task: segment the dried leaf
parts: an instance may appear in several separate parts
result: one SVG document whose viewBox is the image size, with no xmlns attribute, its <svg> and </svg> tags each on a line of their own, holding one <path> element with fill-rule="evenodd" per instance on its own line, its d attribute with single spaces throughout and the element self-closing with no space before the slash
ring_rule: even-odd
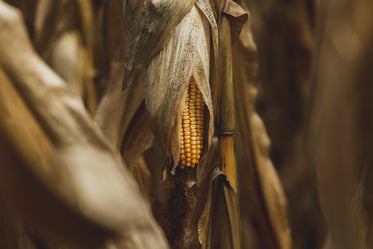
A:
<svg viewBox="0 0 373 249">
<path fill-rule="evenodd" d="M 235 191 L 233 190 L 223 172 L 216 168 L 211 173 L 209 179 L 209 185 L 208 196 L 206 200 L 206 205 L 202 213 L 200 221 L 198 225 L 199 235 L 199 239 L 203 249 L 217 249 L 222 248 L 226 249 L 230 248 L 237 249 L 241 248 L 239 235 L 240 233 L 239 206 Z"/>
<path fill-rule="evenodd" d="M 201 162 L 201 166 L 198 171 L 198 184 L 201 190 L 201 197 L 195 213 L 195 218 L 197 219 L 198 229 L 198 239 L 203 249 L 208 248 L 241 248 L 240 245 L 241 241 L 240 234 L 239 206 L 237 196 L 223 172 L 219 169 L 220 165 L 219 150 L 219 143 L 217 137 L 214 137 L 208 154 L 205 160 Z"/>
<path fill-rule="evenodd" d="M 52 166 L 53 156 L 56 152 L 51 143 L 39 126 L 27 107 L 2 71 L 0 73 L 2 83 L 0 92 L 1 96 L 0 107 L 0 111 L 2 114 L 0 122 L 0 130 L 2 139 L 0 144 L 1 152 L 0 156 L 2 163 L 0 168 L 1 172 L 1 185 L 0 190 L 5 199 L 7 204 L 15 210 L 29 225 L 34 226 L 38 230 L 52 238 L 56 238 L 56 234 L 62 233 L 58 239 L 64 238 L 69 242 L 82 243 L 89 238 L 91 232 L 96 235 L 98 240 L 92 240 L 93 245 L 103 239 L 100 235 L 103 231 L 94 223 L 88 219 L 77 215 L 77 210 L 72 210 L 68 203 L 68 196 L 75 196 L 71 191 L 71 187 L 64 186 L 63 181 L 60 176 L 63 172 L 58 173 Z M 77 224 L 89 234 L 81 233 L 70 226 L 78 227 Z M 74 233 L 79 234 L 78 239 Z M 49 227 L 51 224 L 54 228 Z M 19 182 L 23 184 L 16 184 Z"/>
<path fill-rule="evenodd" d="M 98 124 L 110 141 L 120 150 L 126 132 L 136 112 L 141 104 L 144 100 L 144 88 L 143 84 L 144 80 L 144 75 L 142 72 L 136 80 L 136 84 L 131 85 L 126 91 L 119 91 L 122 80 L 123 74 L 121 61 L 113 60 L 111 67 L 111 72 L 108 81 L 109 86 L 98 107 L 95 118 Z"/>
<path fill-rule="evenodd" d="M 272 163 L 269 158 L 268 150 L 270 141 L 267 135 L 262 121 L 256 113 L 253 113 L 251 119 L 251 126 L 254 132 L 253 143 L 256 156 L 258 179 L 260 182 L 263 198 L 265 202 L 266 211 L 271 223 L 271 227 L 276 237 L 279 248 L 284 249 L 291 249 L 291 243 L 290 228 L 288 223 L 287 202 L 281 183 Z"/>
<path fill-rule="evenodd" d="M 232 44 L 234 43 L 240 34 L 244 25 L 248 18 L 248 14 L 242 7 L 232 0 L 227 0 L 225 3 L 224 9 L 222 11 L 229 16 L 230 25 L 231 39 Z"/>
<path fill-rule="evenodd" d="M 218 27 L 216 19 L 211 3 L 207 1 L 203 0 L 196 0 L 196 4 L 210 24 L 210 28 L 212 44 L 212 49 L 210 55 L 211 66 L 210 71 L 210 88 L 212 99 L 213 106 L 214 118 L 216 118 L 216 113 L 218 108 L 217 108 L 219 100 L 219 83 L 218 85 L 219 72 L 217 69 L 219 65 L 219 57 L 218 42 L 219 44 L 218 37 Z"/>
<path fill-rule="evenodd" d="M 157 55 L 166 44 L 174 31 L 175 26 L 183 19 L 196 0 L 163 0 L 159 1 L 153 0 L 132 0 L 125 2 L 123 6 L 124 10 L 124 59 L 125 57 L 123 88 L 126 88 L 131 85 L 136 76 L 148 65 L 153 57 Z"/>
<path fill-rule="evenodd" d="M 152 144 L 153 140 L 153 136 L 146 119 L 145 106 L 143 102 L 133 117 L 132 121 L 124 137 L 121 149 L 123 158 L 129 168 L 132 169 L 134 165 L 138 160 L 143 153 L 148 149 L 149 149 Z"/>
<path fill-rule="evenodd" d="M 104 94 L 99 104 L 95 118 L 101 128 L 109 139 L 117 146 L 118 150 L 121 150 L 123 139 L 130 124 L 133 120 L 134 116 L 144 99 L 144 69 L 135 79 L 135 84 L 133 84 L 125 91 L 120 91 L 123 79 L 123 66 L 124 62 L 123 53 L 123 37 L 122 32 L 123 28 L 122 17 L 122 9 L 118 1 L 109 1 L 102 5 L 102 20 L 98 20 L 101 24 L 96 25 L 103 28 L 96 33 L 97 44 L 95 53 L 96 55 L 96 72 L 98 73 L 101 83 L 105 89 Z"/>
</svg>

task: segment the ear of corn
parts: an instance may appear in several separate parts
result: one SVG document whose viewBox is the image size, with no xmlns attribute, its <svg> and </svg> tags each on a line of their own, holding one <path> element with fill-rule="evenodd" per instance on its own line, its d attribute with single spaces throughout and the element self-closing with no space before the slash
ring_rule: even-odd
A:
<svg viewBox="0 0 373 249">
<path fill-rule="evenodd" d="M 190 167 L 194 168 L 198 164 L 201 154 L 203 146 L 204 118 L 204 102 L 200 91 L 193 77 L 192 77 L 189 83 L 182 116 L 182 122 L 180 128 L 180 158 L 179 167 L 181 168 Z"/>
<path fill-rule="evenodd" d="M 206 1 L 207 7 L 200 9 L 198 4 L 194 5 L 189 12 L 175 28 L 174 33 L 164 48 L 157 56 L 153 58 L 146 70 L 145 85 L 144 89 L 145 101 L 149 123 L 155 139 L 161 147 L 164 154 L 166 168 L 174 176 L 177 169 L 196 167 L 201 159 L 208 151 L 214 129 L 213 109 L 211 89 L 210 78 L 210 68 L 211 64 L 210 53 L 211 28 L 205 12 L 213 17 L 213 12 L 210 5 Z"/>
</svg>

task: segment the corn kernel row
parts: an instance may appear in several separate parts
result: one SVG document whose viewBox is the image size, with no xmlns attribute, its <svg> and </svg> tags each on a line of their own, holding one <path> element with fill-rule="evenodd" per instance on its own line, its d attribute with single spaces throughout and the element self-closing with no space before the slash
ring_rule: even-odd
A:
<svg viewBox="0 0 373 249">
<path fill-rule="evenodd" d="M 181 146 L 179 167 L 181 168 L 190 167 L 194 168 L 199 162 L 203 146 L 204 118 L 204 103 L 201 92 L 199 90 L 194 79 L 192 77 L 189 83 L 188 90 L 183 110 L 182 118 L 182 122 L 180 132 L 180 148 Z"/>
</svg>

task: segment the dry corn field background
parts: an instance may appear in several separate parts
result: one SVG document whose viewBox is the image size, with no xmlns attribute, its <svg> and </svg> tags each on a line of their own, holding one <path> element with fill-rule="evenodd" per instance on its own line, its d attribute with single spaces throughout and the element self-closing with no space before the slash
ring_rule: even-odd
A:
<svg viewBox="0 0 373 249">
<path fill-rule="evenodd" d="M 0 249 L 316 249 L 373 249 L 373 2 L 366 0 L 8 0 L 0 0 Z"/>
</svg>

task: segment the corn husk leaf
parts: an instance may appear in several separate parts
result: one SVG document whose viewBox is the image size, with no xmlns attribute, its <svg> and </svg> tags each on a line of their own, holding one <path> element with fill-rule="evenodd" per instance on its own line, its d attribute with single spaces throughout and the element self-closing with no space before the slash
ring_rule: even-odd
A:
<svg viewBox="0 0 373 249">
<path fill-rule="evenodd" d="M 232 45 L 236 40 L 240 34 L 244 25 L 248 18 L 248 13 L 238 4 L 232 0 L 227 0 L 222 11 L 224 13 L 228 15 L 229 22 L 230 22 L 231 41 Z"/>
<path fill-rule="evenodd" d="M 242 30 L 242 28 L 244 24 L 247 20 L 248 18 L 248 14 L 246 10 L 239 5 L 239 4 L 232 0 L 212 0 L 212 6 L 214 10 L 215 16 L 217 23 L 220 23 L 222 14 L 224 14 L 228 16 L 230 24 L 231 40 L 232 44 L 235 41 L 240 34 Z"/>
<path fill-rule="evenodd" d="M 199 242 L 201 243 L 203 249 L 217 249 L 222 248 L 227 249 L 229 248 L 240 249 L 240 234 L 239 205 L 237 196 L 223 172 L 216 167 L 215 167 L 206 179 L 208 183 L 207 186 L 207 195 L 205 198 L 204 207 L 198 225 Z"/>
<path fill-rule="evenodd" d="M 174 31 L 176 25 L 183 19 L 196 0 L 163 0 L 159 1 L 155 0 L 126 0 L 123 6 L 124 12 L 124 54 L 125 61 L 124 66 L 124 73 L 123 88 L 127 88 L 133 81 L 137 74 L 147 66 L 153 57 L 157 55 L 166 44 Z"/>
<path fill-rule="evenodd" d="M 209 1 L 201 0 L 196 0 L 196 4 L 207 20 L 210 26 L 211 37 L 212 39 L 213 53 L 209 55 L 211 56 L 211 61 L 213 62 L 213 66 L 211 70 L 211 76 L 209 76 L 213 79 L 214 75 L 214 71 L 216 71 L 216 68 L 218 64 L 217 59 L 218 61 L 218 28 L 216 19 L 212 6 Z M 213 80 L 210 82 L 210 87 L 213 88 L 215 84 Z"/>
<path fill-rule="evenodd" d="M 206 154 L 213 132 L 213 111 L 211 94 L 209 80 L 210 62 L 209 58 L 210 46 L 210 28 L 207 20 L 195 5 L 181 22 L 176 27 L 173 35 L 167 45 L 152 61 L 147 69 L 145 85 L 145 101 L 150 123 L 153 133 L 165 152 L 167 158 L 171 163 L 171 169 L 174 174 L 179 159 L 180 151 L 180 132 L 181 118 L 184 101 L 189 81 L 192 75 L 195 79 L 198 87 L 202 94 L 204 102 L 207 107 L 205 123 L 207 127 L 205 130 L 206 134 L 205 138 L 203 154 Z"/>
<path fill-rule="evenodd" d="M 215 14 L 212 6 L 209 1 L 201 0 L 196 0 L 196 4 L 201 11 L 207 19 L 210 25 L 210 30 L 212 39 L 212 49 L 210 55 L 211 66 L 210 71 L 210 87 L 212 98 L 214 117 L 216 117 L 217 108 L 219 99 L 219 87 L 218 80 L 219 76 L 218 67 L 219 63 L 218 60 L 219 56 L 218 43 L 219 43 L 218 38 L 218 28 Z"/>
<path fill-rule="evenodd" d="M 201 163 L 201 165 L 198 169 L 197 179 L 200 190 L 200 199 L 193 219 L 197 219 L 198 229 L 198 240 L 201 245 L 201 248 L 240 248 L 241 240 L 240 236 L 239 203 L 237 197 L 237 195 L 231 186 L 224 173 L 220 170 L 219 145 L 218 138 L 214 137 L 212 140 L 211 147 L 206 157 Z"/>
</svg>

